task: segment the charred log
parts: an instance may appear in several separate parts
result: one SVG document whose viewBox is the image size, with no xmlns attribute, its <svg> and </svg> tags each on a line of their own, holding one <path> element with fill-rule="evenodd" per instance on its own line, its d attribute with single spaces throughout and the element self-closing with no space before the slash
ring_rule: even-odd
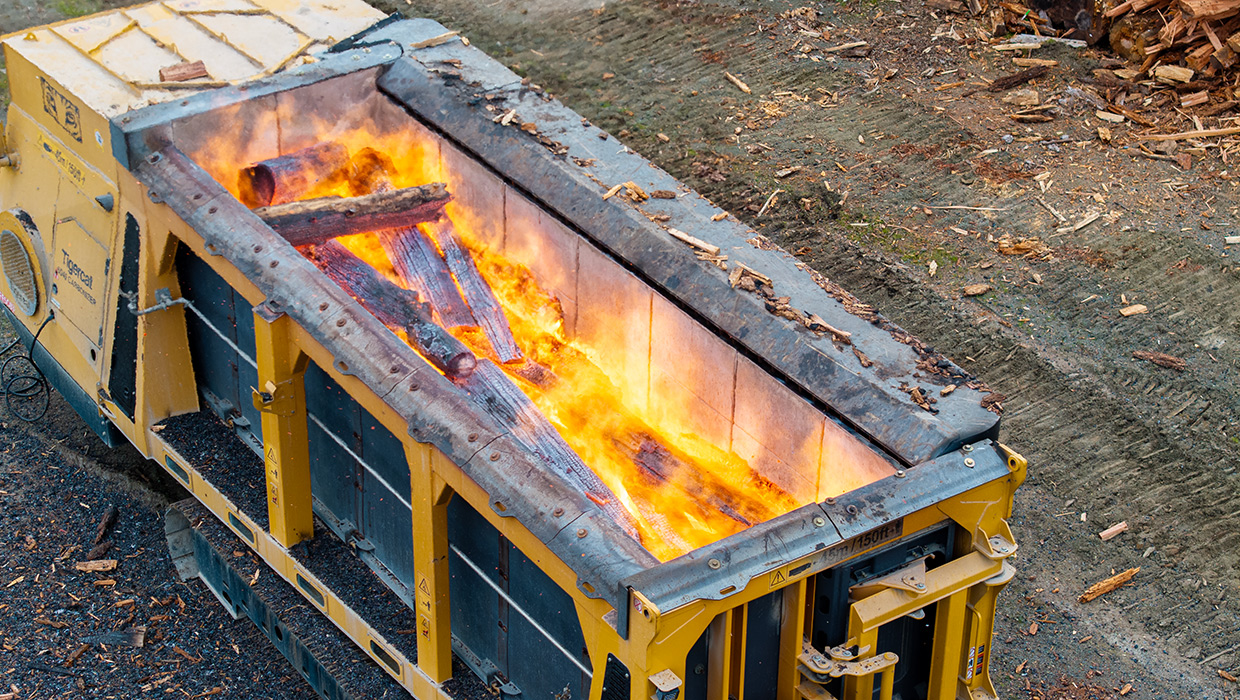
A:
<svg viewBox="0 0 1240 700">
<path fill-rule="evenodd" d="M 481 327 L 499 360 L 506 364 L 520 362 L 524 357 L 515 340 L 507 319 L 490 286 L 482 277 L 473 258 L 463 244 L 451 220 L 445 217 L 435 224 L 429 224 L 427 228 L 442 252 L 448 269 L 455 278 L 466 301 L 472 311 L 473 317 Z"/>
<path fill-rule="evenodd" d="M 295 202 L 256 209 L 254 212 L 278 233 L 295 246 L 316 245 L 337 237 L 387 229 L 406 227 L 439 218 L 450 196 L 441 182 L 416 187 L 382 192 L 350 198 L 331 197 Z"/>
<path fill-rule="evenodd" d="M 284 204 L 300 198 L 318 184 L 338 178 L 344 173 L 349 163 L 348 151 L 343 145 L 333 142 L 325 142 L 290 154 L 262 161 L 242 170 L 239 177 L 240 200 L 250 208 Z"/>
<path fill-rule="evenodd" d="M 386 279 L 366 263 L 334 240 L 314 247 L 307 255 L 321 270 L 361 304 L 382 323 L 405 331 L 411 345 L 432 363 L 451 378 L 462 379 L 470 376 L 477 365 L 477 358 L 462 343 L 433 322 L 416 292 L 401 288 Z"/>
<path fill-rule="evenodd" d="M 397 229 L 391 229 L 379 232 L 378 237 L 383 248 L 398 274 L 428 301 L 444 327 L 473 327 L 478 325 L 452 275 L 432 240 L 413 226 Z"/>
<path fill-rule="evenodd" d="M 555 428 L 519 387 L 513 383 L 496 364 L 487 359 L 481 359 L 473 373 L 457 382 L 483 410 L 502 426 L 509 429 L 520 442 L 539 456 L 550 469 L 579 489 L 636 539 L 636 530 L 631 516 L 612 492 L 566 443 Z"/>
</svg>

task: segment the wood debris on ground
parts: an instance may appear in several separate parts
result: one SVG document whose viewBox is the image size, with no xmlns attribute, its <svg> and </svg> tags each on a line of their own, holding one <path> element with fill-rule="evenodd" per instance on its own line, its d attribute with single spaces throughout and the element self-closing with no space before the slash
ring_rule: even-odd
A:
<svg viewBox="0 0 1240 700">
<path fill-rule="evenodd" d="M 1078 602 L 1085 603 L 1092 601 L 1123 586 L 1133 579 L 1140 570 L 1140 567 L 1135 567 L 1109 577 L 1092 585 L 1078 598 Z"/>
<path fill-rule="evenodd" d="M 1135 350 L 1132 354 L 1133 358 L 1153 363 L 1159 366 L 1180 371 L 1186 369 L 1187 365 L 1186 361 L 1182 358 L 1176 357 L 1165 353 L 1153 351 Z"/>
<path fill-rule="evenodd" d="M 1108 541 L 1127 531 L 1128 529 L 1128 525 L 1126 521 L 1122 521 L 1098 533 L 1102 541 Z"/>
</svg>

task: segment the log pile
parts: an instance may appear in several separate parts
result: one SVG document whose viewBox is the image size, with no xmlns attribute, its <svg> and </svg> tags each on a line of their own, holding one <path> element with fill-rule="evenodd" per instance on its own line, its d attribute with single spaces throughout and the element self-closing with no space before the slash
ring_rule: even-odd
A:
<svg viewBox="0 0 1240 700">
<path fill-rule="evenodd" d="M 1193 107 L 1211 102 L 1211 95 L 1215 95 L 1213 115 L 1237 105 L 1229 88 L 1240 71 L 1240 0 L 1052 0 L 1048 2 L 1036 0 L 991 2 L 987 22 L 994 33 L 1019 32 L 1051 37 L 1082 40 L 1111 49 L 1132 64 L 1132 68 L 1116 70 L 1115 77 L 1132 85 L 1147 80 L 1156 88 L 1176 90 L 1178 107 Z"/>
</svg>

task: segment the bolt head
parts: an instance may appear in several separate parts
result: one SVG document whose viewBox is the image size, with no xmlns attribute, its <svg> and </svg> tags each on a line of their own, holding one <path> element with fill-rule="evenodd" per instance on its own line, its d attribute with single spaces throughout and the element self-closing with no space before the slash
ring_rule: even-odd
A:
<svg viewBox="0 0 1240 700">
<path fill-rule="evenodd" d="M 588 534 L 588 530 L 584 528 L 581 528 L 576 531 L 576 536 L 579 538 L 585 538 Z"/>
<path fill-rule="evenodd" d="M 971 468 L 975 466 L 975 460 L 972 458 L 967 458 L 963 461 L 965 466 Z"/>
<path fill-rule="evenodd" d="M 717 570 L 721 568 L 721 561 L 716 558 L 710 558 L 707 563 L 709 568 L 713 570 Z"/>
<path fill-rule="evenodd" d="M 816 527 L 823 527 L 826 523 L 825 519 L 821 516 L 815 516 L 812 521 Z"/>
</svg>

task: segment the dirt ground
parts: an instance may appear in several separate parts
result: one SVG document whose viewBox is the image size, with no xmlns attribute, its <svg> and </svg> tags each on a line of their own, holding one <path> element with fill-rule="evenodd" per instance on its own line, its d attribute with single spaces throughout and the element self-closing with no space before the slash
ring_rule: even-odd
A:
<svg viewBox="0 0 1240 700">
<path fill-rule="evenodd" d="M 1022 68 L 983 41 L 971 19 L 927 10 L 921 0 L 628 2 L 383 0 L 381 9 L 438 19 L 809 263 L 1006 395 L 1003 439 L 1030 459 L 1030 479 L 1019 494 L 1013 527 L 1023 547 L 1014 562 L 1021 572 L 1002 597 L 992 673 L 1004 698 L 1236 698 L 1240 688 L 1218 672 L 1240 675 L 1240 498 L 1237 360 L 1236 266 L 1224 237 L 1240 233 L 1230 140 L 1180 141 L 1171 149 L 1139 136 L 1233 125 L 1230 113 L 1211 116 L 1163 106 L 1159 88 L 1115 84 L 1106 54 L 1057 46 L 1019 54 L 1059 62 L 1030 86 L 1051 122 L 1021 123 L 987 82 Z M 0 5 L 0 31 L 29 26 L 80 7 L 19 1 Z M 1090 583 L 1139 565 L 1133 584 L 1085 605 L 1076 598 Z M 38 435 L 14 439 L 3 465 L 40 463 Z M 1133 358 L 1133 351 L 1162 352 L 1184 361 L 1181 370 Z M 215 639 L 226 648 L 251 630 L 228 620 Z M 1118 124 L 1097 114 L 1120 100 L 1133 115 Z M 1123 520 L 1129 531 L 1104 543 L 1097 532 Z M 18 660 L 0 655 L 5 685 Z M 126 491 L 116 480 L 98 483 L 102 494 Z M 55 425 L 67 433 L 75 421 L 61 412 Z M 989 286 L 981 295 L 964 296 L 968 284 Z M 245 679 L 237 673 L 232 691 L 244 697 Z M 805 5 L 821 13 L 780 17 Z M 728 72 L 750 87 L 748 95 L 726 79 Z M 761 217 L 757 213 L 775 190 L 782 190 Z M 134 687 L 106 685 L 121 697 Z M 832 50 L 862 40 L 867 47 Z"/>
</svg>

